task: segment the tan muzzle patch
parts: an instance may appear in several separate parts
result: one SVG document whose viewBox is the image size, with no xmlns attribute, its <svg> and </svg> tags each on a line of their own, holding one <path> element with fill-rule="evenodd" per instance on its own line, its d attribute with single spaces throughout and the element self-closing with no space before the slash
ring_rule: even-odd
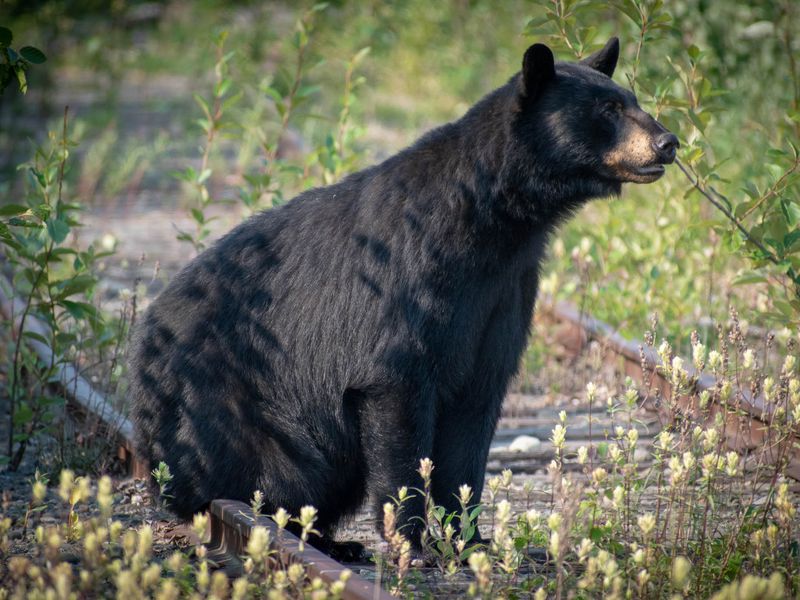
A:
<svg viewBox="0 0 800 600">
<path fill-rule="evenodd" d="M 652 134 L 633 119 L 628 118 L 626 126 L 620 143 L 603 156 L 603 163 L 619 174 L 626 176 L 635 175 L 636 167 L 643 167 L 653 163 L 658 159 L 653 146 Z"/>
</svg>

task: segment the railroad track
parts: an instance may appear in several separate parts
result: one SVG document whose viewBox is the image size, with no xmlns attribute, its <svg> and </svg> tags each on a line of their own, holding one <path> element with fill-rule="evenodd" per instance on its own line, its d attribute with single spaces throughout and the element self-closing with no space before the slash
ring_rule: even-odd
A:
<svg viewBox="0 0 800 600">
<path fill-rule="evenodd" d="M 572 340 L 573 346 L 567 349 L 578 354 L 587 340 L 596 340 L 607 350 L 602 355 L 625 375 L 638 382 L 651 381 L 649 400 L 656 402 L 654 407 L 667 422 L 685 419 L 708 426 L 721 416 L 725 424 L 723 429 L 728 449 L 740 452 L 759 452 L 767 463 L 774 464 L 778 461 L 786 461 L 785 474 L 795 480 L 800 481 L 800 430 L 795 426 L 793 434 L 782 438 L 771 433 L 771 425 L 778 415 L 776 406 L 766 403 L 763 397 L 754 395 L 747 389 L 733 388 L 726 404 L 718 401 L 719 383 L 712 375 L 694 370 L 691 359 L 683 361 L 691 383 L 688 393 L 674 393 L 672 382 L 659 371 L 661 361 L 657 353 L 643 343 L 625 339 L 606 324 L 580 312 L 569 303 L 540 302 L 538 310 L 543 321 L 553 323 L 562 328 L 562 340 Z M 699 406 L 699 394 L 707 390 L 712 398 L 708 408 L 704 410 Z"/>
<path fill-rule="evenodd" d="M 699 422 L 713 421 L 719 413 L 726 420 L 727 446 L 738 451 L 764 450 L 768 458 L 788 459 L 786 474 L 800 481 L 800 452 L 797 438 L 774 440 L 769 433 L 770 422 L 775 416 L 773 410 L 760 399 L 742 390 L 734 390 L 735 403 L 711 405 L 711 410 L 701 411 L 697 405 L 697 392 L 716 389 L 717 383 L 709 374 L 690 372 L 694 387 L 689 394 L 673 396 L 671 384 L 658 370 L 659 358 L 653 350 L 641 344 L 624 339 L 606 324 L 580 313 L 568 304 L 544 301 L 538 307 L 539 327 L 550 326 L 561 328 L 561 340 L 573 340 L 565 345 L 568 353 L 579 354 L 592 339 L 602 345 L 604 360 L 639 382 L 651 377 L 656 399 L 672 398 L 672 403 L 656 401 L 651 419 L 637 423 L 641 440 L 657 435 L 659 419 L 675 419 L 674 410 Z M 311 578 L 318 577 L 328 584 L 339 580 L 346 567 L 285 531 L 278 532 L 276 524 L 266 516 L 254 516 L 247 503 L 217 498 L 210 505 L 211 540 L 209 546 L 217 561 L 230 568 L 244 552 L 253 528 L 260 525 L 270 530 L 273 548 L 283 563 L 302 562 Z M 519 452 L 509 448 L 520 435 L 536 441 L 548 438 L 557 418 L 555 409 L 528 396 L 515 403 L 512 396 L 507 403 L 526 407 L 502 418 L 490 452 L 487 473 L 492 474 L 510 467 L 514 473 L 543 474 L 554 453 L 552 446 L 545 443 L 533 444 Z M 128 473 L 135 478 L 149 478 L 149 469 L 134 453 L 132 424 L 70 364 L 61 364 L 58 375 L 59 383 L 66 393 L 71 411 L 81 417 L 96 419 L 114 441 L 118 455 Z M 606 438 L 612 427 L 595 415 L 587 425 L 570 426 L 565 447 L 567 457 L 579 447 Z M 378 585 L 353 572 L 347 581 L 343 597 L 348 600 L 387 599 L 392 597 Z M 23 304 L 5 293 L 10 287 L 6 281 L 0 279 L 0 312 L 7 321 L 22 312 Z M 53 353 L 47 345 L 32 338 L 29 345 L 48 364 Z M 43 335 L 46 329 L 35 318 L 27 317 L 24 330 Z M 649 457 L 641 456 L 640 468 L 646 468 L 651 463 Z M 586 416 L 585 408 L 571 410 L 577 416 Z M 19 335 L 19 318 L 13 321 L 15 335 Z"/>
</svg>

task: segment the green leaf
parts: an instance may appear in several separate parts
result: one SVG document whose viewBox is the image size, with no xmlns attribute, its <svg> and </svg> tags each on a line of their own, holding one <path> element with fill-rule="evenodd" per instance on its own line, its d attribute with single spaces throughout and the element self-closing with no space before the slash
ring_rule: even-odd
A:
<svg viewBox="0 0 800 600">
<path fill-rule="evenodd" d="M 0 221 L 0 239 L 7 245 L 13 248 L 18 248 L 18 244 L 15 240 L 11 232 L 6 224 Z"/>
<path fill-rule="evenodd" d="M 604 529 L 600 527 L 592 527 L 590 531 L 590 538 L 593 542 L 598 543 L 602 541 L 604 532 Z"/>
<path fill-rule="evenodd" d="M 785 199 L 781 201 L 781 208 L 786 220 L 790 227 L 797 227 L 800 223 L 800 204 Z"/>
<path fill-rule="evenodd" d="M 742 189 L 750 198 L 755 199 L 759 198 L 761 195 L 756 185 L 751 181 L 747 181 Z"/>
<path fill-rule="evenodd" d="M 211 115 L 209 106 L 207 102 L 203 97 L 196 93 L 193 96 L 195 101 L 200 107 L 205 115 L 207 119 L 211 119 Z"/>
<path fill-rule="evenodd" d="M 768 158 L 775 160 L 781 160 L 788 157 L 788 152 L 782 149 L 773 147 L 768 149 L 765 154 Z"/>
<path fill-rule="evenodd" d="M 26 46 L 21 48 L 19 52 L 22 57 L 29 62 L 33 64 L 42 64 L 47 60 L 45 55 L 42 51 L 37 48 L 30 46 Z"/>
<path fill-rule="evenodd" d="M 797 229 L 784 236 L 783 241 L 783 245 L 787 252 L 793 252 L 798 249 L 800 249 L 800 229 Z"/>
<path fill-rule="evenodd" d="M 15 425 L 21 425 L 26 424 L 32 420 L 33 416 L 33 411 L 27 403 L 23 403 L 18 406 L 13 419 Z"/>
<path fill-rule="evenodd" d="M 28 208 L 29 207 L 21 205 L 15 204 L 8 204 L 6 205 L 0 206 L 0 217 L 16 216 L 27 212 Z"/>
<path fill-rule="evenodd" d="M 0 46 L 4 46 L 6 47 L 10 45 L 13 40 L 13 35 L 10 29 L 0 26 Z"/>
<path fill-rule="evenodd" d="M 696 113 L 695 111 L 690 109 L 687 114 L 694 125 L 702 134 L 705 128 L 705 124 L 702 119 L 701 114 Z"/>
<path fill-rule="evenodd" d="M 195 221 L 196 221 L 200 224 L 204 224 L 205 222 L 205 217 L 202 211 L 196 208 L 192 208 L 191 213 Z"/>
<path fill-rule="evenodd" d="M 79 302 L 67 300 L 62 300 L 61 303 L 67 310 L 72 317 L 77 321 L 87 320 L 95 321 L 99 320 L 99 315 L 97 309 L 94 305 L 84 302 Z"/>
<path fill-rule="evenodd" d="M 763 283 L 767 281 L 766 277 L 756 272 L 752 272 L 743 274 L 734 279 L 732 283 L 734 285 L 742 285 L 758 283 Z"/>
<path fill-rule="evenodd" d="M 307 85 L 299 88 L 295 96 L 296 99 L 304 99 L 313 94 L 317 93 L 322 87 L 318 85 Z"/>
<path fill-rule="evenodd" d="M 72 248 L 60 247 L 54 249 L 51 253 L 51 262 L 60 260 L 64 256 L 69 256 L 76 255 L 77 251 Z"/>
<path fill-rule="evenodd" d="M 222 101 L 221 106 L 224 111 L 229 110 L 233 106 L 243 97 L 243 91 L 239 91 L 227 97 L 227 98 Z M 240 123 L 227 122 L 222 125 L 226 128 L 230 128 L 241 127 Z"/>
<path fill-rule="evenodd" d="M 469 516 L 469 521 L 475 521 L 475 520 L 483 511 L 483 507 L 482 505 L 478 505 L 470 511 Z"/>
<path fill-rule="evenodd" d="M 226 78 L 219 82 L 215 87 L 215 93 L 216 97 L 220 98 L 224 96 L 230 88 L 233 83 L 231 79 Z"/>
<path fill-rule="evenodd" d="M 351 63 L 355 66 L 359 64 L 369 53 L 372 49 L 368 46 L 361 49 L 355 54 L 351 60 Z"/>
<path fill-rule="evenodd" d="M 62 347 L 66 347 L 72 344 L 77 340 L 77 336 L 75 333 L 67 332 L 58 332 L 55 337 L 56 344 Z"/>
<path fill-rule="evenodd" d="M 49 340 L 42 335 L 33 331 L 27 330 L 23 332 L 23 337 L 34 340 L 43 344 L 48 347 L 51 345 Z"/>
<path fill-rule="evenodd" d="M 41 228 L 40 224 L 17 217 L 11 217 L 8 222 L 8 225 L 21 227 L 32 228 Z"/>
<path fill-rule="evenodd" d="M 46 188 L 47 184 L 47 181 L 44 173 L 34 167 L 30 167 L 29 170 L 30 175 L 34 178 L 35 182 L 42 188 Z"/>
<path fill-rule="evenodd" d="M 31 211 L 34 215 L 42 221 L 46 221 L 51 213 L 51 207 L 46 204 L 41 204 L 32 208 Z"/>
<path fill-rule="evenodd" d="M 788 319 L 792 319 L 795 315 L 795 311 L 791 304 L 785 300 L 773 299 L 773 306 L 780 312 L 782 316 Z"/>
<path fill-rule="evenodd" d="M 27 80 L 24 67 L 21 63 L 17 62 L 13 66 L 14 71 L 18 81 L 20 92 L 24 94 L 27 92 Z M 10 51 L 12 49 L 7 49 Z"/>
<path fill-rule="evenodd" d="M 49 219 L 47 222 L 47 230 L 50 237 L 55 243 L 59 244 L 64 241 L 69 233 L 70 229 L 69 225 L 65 222 L 59 219 Z"/>
<path fill-rule="evenodd" d="M 96 283 L 96 280 L 93 276 L 84 274 L 85 275 L 79 275 L 70 279 L 59 282 L 55 286 L 60 292 L 58 296 L 61 298 L 65 298 L 76 294 L 85 292 L 93 288 Z"/>
<path fill-rule="evenodd" d="M 700 147 L 696 146 L 686 153 L 684 155 L 684 161 L 691 164 L 695 163 L 698 160 L 704 155 L 704 150 Z"/>
<path fill-rule="evenodd" d="M 281 94 L 274 88 L 268 85 L 265 85 L 260 88 L 264 93 L 270 97 L 277 103 L 282 102 L 283 98 Z"/>
</svg>

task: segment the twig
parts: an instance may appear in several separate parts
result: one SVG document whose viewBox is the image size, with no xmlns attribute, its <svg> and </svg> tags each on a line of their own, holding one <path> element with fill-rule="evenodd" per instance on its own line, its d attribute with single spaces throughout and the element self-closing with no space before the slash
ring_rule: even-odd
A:
<svg viewBox="0 0 800 600">
<path fill-rule="evenodd" d="M 680 161 L 676 159 L 676 163 L 681 170 L 692 185 L 731 221 L 744 236 L 746 240 L 750 242 L 765 254 L 767 259 L 777 265 L 781 262 L 760 242 L 752 237 L 749 232 L 730 211 L 727 207 L 722 204 L 718 199 L 713 196 L 699 183 L 699 179 L 694 179 L 687 169 Z M 712 192 L 720 198 L 727 200 L 724 196 L 709 186 Z"/>
</svg>

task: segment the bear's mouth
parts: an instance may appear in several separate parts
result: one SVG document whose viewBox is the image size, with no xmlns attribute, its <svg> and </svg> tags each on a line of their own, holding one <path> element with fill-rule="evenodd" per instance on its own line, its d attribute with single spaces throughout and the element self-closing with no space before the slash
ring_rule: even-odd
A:
<svg viewBox="0 0 800 600">
<path fill-rule="evenodd" d="M 611 177 L 617 181 L 623 183 L 640 183 L 644 184 L 654 182 L 662 177 L 665 173 L 665 164 L 661 162 L 650 162 L 649 164 L 641 165 L 626 163 L 611 166 Z"/>
<path fill-rule="evenodd" d="M 664 164 L 657 163 L 632 169 L 631 170 L 631 174 L 630 181 L 638 183 L 650 183 L 655 181 L 662 177 L 665 172 L 665 168 Z"/>
<path fill-rule="evenodd" d="M 654 176 L 657 178 L 661 176 L 665 173 L 665 166 L 662 164 L 655 164 L 649 166 L 638 168 L 636 174 L 642 176 L 647 177 Z"/>
</svg>

